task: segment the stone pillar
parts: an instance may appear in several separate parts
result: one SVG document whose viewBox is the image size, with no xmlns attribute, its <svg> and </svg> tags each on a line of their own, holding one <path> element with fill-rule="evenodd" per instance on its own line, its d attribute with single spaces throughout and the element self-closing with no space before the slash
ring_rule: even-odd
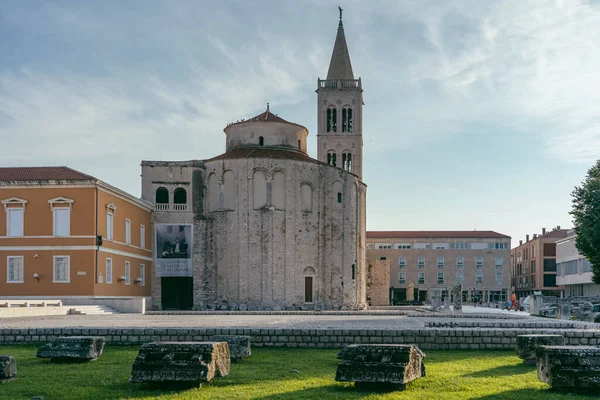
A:
<svg viewBox="0 0 600 400">
<path fill-rule="evenodd" d="M 414 283 L 410 282 L 408 285 L 406 295 L 406 300 L 409 301 L 414 301 Z"/>
<path fill-rule="evenodd" d="M 539 312 L 540 310 L 543 306 L 543 299 L 541 294 L 533 294 L 533 299 L 530 303 L 530 314 L 533 315 L 540 315 Z"/>
</svg>

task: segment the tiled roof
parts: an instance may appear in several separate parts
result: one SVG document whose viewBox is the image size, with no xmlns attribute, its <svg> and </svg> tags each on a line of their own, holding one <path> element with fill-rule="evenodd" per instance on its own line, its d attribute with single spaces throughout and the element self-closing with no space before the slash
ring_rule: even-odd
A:
<svg viewBox="0 0 600 400">
<path fill-rule="evenodd" d="M 492 231 L 367 231 L 367 238 L 371 239 L 402 238 L 406 239 L 415 238 L 458 238 L 462 239 L 471 238 L 499 238 L 510 239 L 510 236 L 509 236 Z"/>
<path fill-rule="evenodd" d="M 266 111 L 249 119 L 245 119 L 231 123 L 224 129 L 226 129 L 231 126 L 234 125 L 242 124 L 250 122 L 276 122 L 289 124 L 298 126 L 308 131 L 307 128 L 301 125 L 287 121 L 284 119 L 270 112 L 269 105 L 267 105 Z"/>
<path fill-rule="evenodd" d="M 40 181 L 63 180 L 71 181 L 92 180 L 96 178 L 64 166 L 57 166 L 55 167 L 4 167 L 0 168 L 0 181 Z"/>
<path fill-rule="evenodd" d="M 236 148 L 220 155 L 204 161 L 211 161 L 227 159 L 254 158 L 286 159 L 319 163 L 320 162 L 299 151 L 281 148 L 271 147 L 245 147 L 241 148 Z"/>
</svg>

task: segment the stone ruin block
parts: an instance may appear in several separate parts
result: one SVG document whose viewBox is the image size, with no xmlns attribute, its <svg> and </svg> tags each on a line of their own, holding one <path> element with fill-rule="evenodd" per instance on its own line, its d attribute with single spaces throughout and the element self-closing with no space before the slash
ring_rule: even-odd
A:
<svg viewBox="0 0 600 400">
<path fill-rule="evenodd" d="M 452 293 L 454 304 L 454 310 L 455 312 L 462 311 L 462 283 L 458 283 L 453 286 Z"/>
<path fill-rule="evenodd" d="M 69 337 L 60 337 L 53 341 L 41 346 L 38 350 L 37 355 L 38 358 L 49 358 L 54 361 L 91 361 L 100 357 L 102 353 L 105 342 L 105 337 L 81 336 L 71 336 Z"/>
<path fill-rule="evenodd" d="M 338 359 L 342 360 L 337 368 L 335 380 L 342 382 L 354 382 L 358 384 L 392 384 L 401 389 L 405 388 L 406 384 L 418 378 L 426 376 L 425 366 L 423 361 L 426 355 L 415 345 L 385 344 L 356 344 L 345 347 L 338 355 Z"/>
<path fill-rule="evenodd" d="M 16 378 L 16 362 L 13 356 L 0 356 L 0 383 L 8 382 Z"/>
<path fill-rule="evenodd" d="M 562 335 L 542 334 L 529 334 L 525 335 L 518 335 L 516 343 L 517 345 L 517 356 L 522 359 L 524 364 L 536 365 L 536 349 L 540 346 L 560 346 L 565 345 L 565 339 Z"/>
<path fill-rule="evenodd" d="M 227 342 L 232 362 L 241 362 L 243 358 L 247 357 L 251 355 L 251 349 L 250 336 L 240 335 L 218 335 L 213 337 L 213 340 L 217 342 Z"/>
<path fill-rule="evenodd" d="M 211 382 L 215 376 L 222 377 L 230 374 L 230 354 L 227 342 L 153 342 L 142 345 L 132 367 L 130 383 L 189 383 L 199 386 L 203 383 Z"/>
<path fill-rule="evenodd" d="M 587 391 L 597 391 L 600 387 L 600 348 L 589 346 L 541 346 L 536 350 L 537 360 L 537 375 L 539 380 L 549 384 L 553 389 L 562 390 Z"/>
</svg>

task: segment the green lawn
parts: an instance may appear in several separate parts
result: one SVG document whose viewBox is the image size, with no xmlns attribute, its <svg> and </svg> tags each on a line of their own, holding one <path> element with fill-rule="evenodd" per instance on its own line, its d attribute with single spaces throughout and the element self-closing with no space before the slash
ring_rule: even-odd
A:
<svg viewBox="0 0 600 400">
<path fill-rule="evenodd" d="M 342 384 L 334 381 L 338 350 L 294 349 L 253 349 L 253 355 L 240 364 L 232 364 L 231 375 L 223 378 L 216 378 L 214 384 L 198 389 L 186 389 L 162 391 L 150 386 L 128 383 L 132 363 L 136 356 L 138 347 L 106 346 L 103 356 L 99 360 L 83 364 L 57 364 L 35 357 L 37 346 L 0 346 L 0 354 L 14 356 L 17 361 L 18 379 L 0 386 L 0 399 L 27 399 L 33 396 L 43 396 L 46 400 L 63 399 L 315 399 L 323 400 L 334 399 L 516 399 L 585 399 L 590 397 L 559 394 L 548 391 L 548 386 L 538 381 L 534 367 L 524 366 L 512 351 L 429 351 L 426 358 L 427 376 L 409 384 L 405 392 L 372 392 L 356 391 L 352 384 Z"/>
</svg>

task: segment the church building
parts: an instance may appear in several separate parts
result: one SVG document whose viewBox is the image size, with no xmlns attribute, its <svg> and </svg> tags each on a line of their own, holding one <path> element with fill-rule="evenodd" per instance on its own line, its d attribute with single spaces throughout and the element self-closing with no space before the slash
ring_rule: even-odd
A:
<svg viewBox="0 0 600 400">
<path fill-rule="evenodd" d="M 176 162 L 168 161 L 142 161 L 142 199 L 154 204 L 153 223 L 154 272 L 152 278 L 153 309 L 181 309 L 263 310 L 302 309 L 360 309 L 366 307 L 366 186 L 362 181 L 362 80 L 354 78 L 340 12 L 340 19 L 327 78 L 318 80 L 317 94 L 318 130 L 317 159 L 311 158 L 307 151 L 308 128 L 284 119 L 272 112 L 268 105 L 264 112 L 254 117 L 229 124 L 225 128 L 226 152 L 209 159 Z"/>
</svg>

